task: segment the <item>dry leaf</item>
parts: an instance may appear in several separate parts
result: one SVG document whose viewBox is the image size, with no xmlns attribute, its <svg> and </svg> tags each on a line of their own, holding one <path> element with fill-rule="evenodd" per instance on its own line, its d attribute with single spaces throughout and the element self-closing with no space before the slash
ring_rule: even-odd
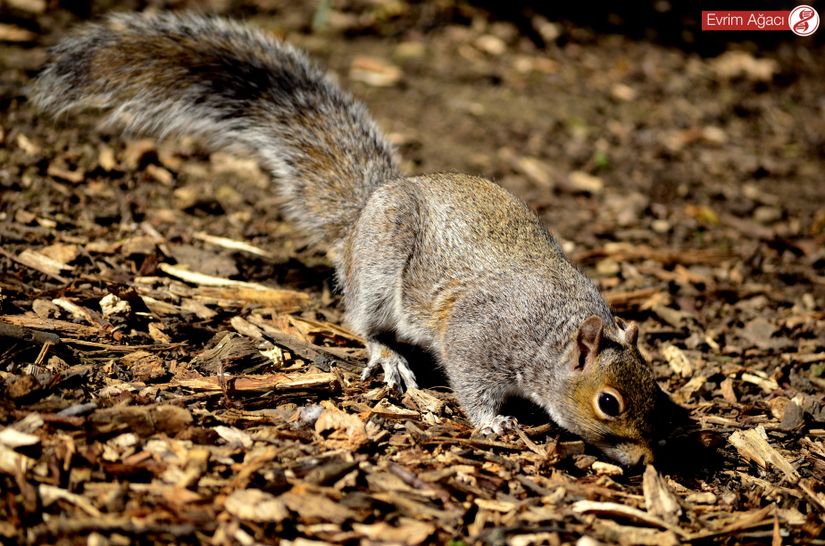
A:
<svg viewBox="0 0 825 546">
<path fill-rule="evenodd" d="M 338 409 L 329 401 L 322 401 L 321 406 L 325 408 L 315 423 L 315 431 L 325 439 L 327 446 L 348 449 L 355 449 L 368 442 L 368 438 L 365 425 L 357 416 L 346 413 Z"/>
</svg>

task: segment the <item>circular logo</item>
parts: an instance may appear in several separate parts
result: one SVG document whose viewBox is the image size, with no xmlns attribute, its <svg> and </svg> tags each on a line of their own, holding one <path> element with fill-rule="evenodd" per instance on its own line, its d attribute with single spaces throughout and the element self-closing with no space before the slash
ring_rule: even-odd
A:
<svg viewBox="0 0 825 546">
<path fill-rule="evenodd" d="M 820 17 L 817 11 L 809 5 L 799 5 L 790 12 L 788 20 L 790 28 L 793 33 L 803 37 L 812 35 L 818 29 L 820 21 Z"/>
</svg>

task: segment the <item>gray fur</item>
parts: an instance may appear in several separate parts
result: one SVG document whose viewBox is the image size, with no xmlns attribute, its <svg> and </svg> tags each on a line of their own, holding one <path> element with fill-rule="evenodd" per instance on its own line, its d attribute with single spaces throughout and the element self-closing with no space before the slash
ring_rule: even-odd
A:
<svg viewBox="0 0 825 546">
<path fill-rule="evenodd" d="M 104 23 L 87 25 L 62 40 L 52 51 L 52 59 L 33 86 L 32 99 L 39 108 L 56 115 L 72 109 L 89 107 L 109 109 L 108 123 L 124 126 L 127 131 L 166 137 L 176 133 L 205 137 L 214 148 L 255 152 L 279 183 L 278 188 L 286 198 L 289 216 L 317 239 L 340 239 L 372 192 L 382 182 L 399 174 L 391 149 L 361 103 L 342 90 L 298 50 L 263 33 L 223 18 L 165 13 L 156 15 L 118 14 L 109 16 Z M 310 150 L 316 162 L 307 161 Z"/>
<path fill-rule="evenodd" d="M 392 157 L 392 151 L 362 106 L 335 85 L 294 48 L 245 27 L 219 18 L 167 14 L 154 16 L 116 15 L 101 24 L 87 26 L 62 41 L 54 50 L 54 57 L 34 86 L 34 102 L 54 114 L 85 105 L 111 109 L 109 119 L 135 131 L 162 136 L 185 133 L 206 137 L 215 148 L 246 149 L 261 157 L 287 199 L 291 218 L 332 245 L 351 326 L 366 338 L 370 359 L 364 377 L 381 367 L 389 384 L 415 388 L 416 380 L 406 360 L 391 347 L 399 340 L 430 350 L 446 371 L 465 412 L 476 427 L 499 432 L 513 422 L 498 413 L 504 397 L 515 393 L 538 402 L 557 423 L 596 444 L 625 464 L 651 458 L 651 420 L 659 390 L 635 345 L 635 330 L 617 324 L 594 284 L 569 262 L 554 238 L 521 201 L 490 181 L 457 173 L 402 177 Z M 627 411 L 617 419 L 600 417 L 592 401 L 606 386 L 622 393 Z M 587 320 L 599 328 L 582 329 Z"/>
</svg>

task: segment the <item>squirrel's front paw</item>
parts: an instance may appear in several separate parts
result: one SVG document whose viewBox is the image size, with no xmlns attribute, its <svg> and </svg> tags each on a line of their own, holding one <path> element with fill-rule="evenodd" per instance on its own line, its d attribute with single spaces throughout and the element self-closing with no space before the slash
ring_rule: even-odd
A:
<svg viewBox="0 0 825 546">
<path fill-rule="evenodd" d="M 491 419 L 489 423 L 478 427 L 480 434 L 487 436 L 496 436 L 501 435 L 507 432 L 514 431 L 518 426 L 517 419 L 511 416 L 496 415 Z"/>
<path fill-rule="evenodd" d="M 388 387 L 393 388 L 398 388 L 402 390 L 417 388 L 417 384 L 415 376 L 405 358 L 389 348 L 383 345 L 376 343 L 368 343 L 370 358 L 368 363 L 361 375 L 361 379 L 365 380 L 376 372 L 379 366 L 383 369 L 384 375 L 384 380 Z"/>
</svg>

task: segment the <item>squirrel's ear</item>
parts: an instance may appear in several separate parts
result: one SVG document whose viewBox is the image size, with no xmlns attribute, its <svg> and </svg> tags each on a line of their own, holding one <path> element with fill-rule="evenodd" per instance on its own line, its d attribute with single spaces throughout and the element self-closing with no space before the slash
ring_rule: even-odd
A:
<svg viewBox="0 0 825 546">
<path fill-rule="evenodd" d="M 633 346 L 637 344 L 639 332 L 638 324 L 635 322 L 629 322 L 624 330 L 624 334 L 625 340 L 629 346 Z"/>
<path fill-rule="evenodd" d="M 637 344 L 639 331 L 637 323 L 632 321 L 629 323 L 622 319 L 617 317 L 615 320 L 618 327 L 621 333 L 622 339 L 619 340 L 631 346 Z"/>
<path fill-rule="evenodd" d="M 600 316 L 592 315 L 585 320 L 580 327 L 577 334 L 577 344 L 579 351 L 579 358 L 577 362 L 577 369 L 582 369 L 588 360 L 594 355 L 598 354 L 602 340 L 604 324 Z"/>
</svg>

